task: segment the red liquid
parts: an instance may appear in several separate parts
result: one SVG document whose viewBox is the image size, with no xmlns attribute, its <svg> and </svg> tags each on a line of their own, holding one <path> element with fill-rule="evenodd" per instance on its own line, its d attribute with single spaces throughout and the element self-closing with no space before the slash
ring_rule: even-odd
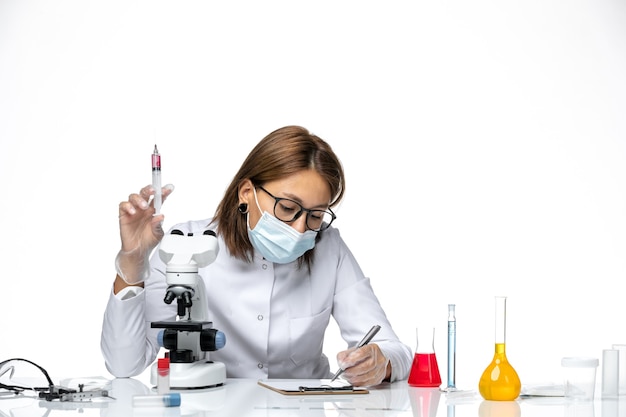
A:
<svg viewBox="0 0 626 417">
<path fill-rule="evenodd" d="M 410 374 L 408 380 L 408 385 L 419 387 L 439 387 L 441 384 L 441 378 L 436 358 L 435 353 L 416 353 L 413 362 Z"/>
</svg>

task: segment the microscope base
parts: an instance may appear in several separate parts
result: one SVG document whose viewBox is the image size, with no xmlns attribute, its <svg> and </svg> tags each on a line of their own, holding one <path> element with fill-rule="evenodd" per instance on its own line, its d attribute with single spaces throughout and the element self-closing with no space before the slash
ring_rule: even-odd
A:
<svg viewBox="0 0 626 417">
<path fill-rule="evenodd" d="M 170 389 L 193 389 L 210 388 L 223 385 L 226 379 L 226 371 L 225 366 L 222 362 L 201 361 L 189 363 L 170 363 Z M 152 385 L 156 386 L 157 382 L 157 364 L 152 364 L 150 381 Z"/>
</svg>

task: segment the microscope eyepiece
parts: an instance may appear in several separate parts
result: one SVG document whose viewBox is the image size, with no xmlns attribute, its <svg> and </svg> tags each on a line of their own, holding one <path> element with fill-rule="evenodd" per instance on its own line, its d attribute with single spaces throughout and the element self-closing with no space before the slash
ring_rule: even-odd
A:
<svg viewBox="0 0 626 417">
<path fill-rule="evenodd" d="M 171 305 L 172 301 L 176 298 L 176 294 L 173 291 L 169 290 L 168 290 L 164 298 L 164 302 L 169 305 L 170 303 Z"/>
</svg>

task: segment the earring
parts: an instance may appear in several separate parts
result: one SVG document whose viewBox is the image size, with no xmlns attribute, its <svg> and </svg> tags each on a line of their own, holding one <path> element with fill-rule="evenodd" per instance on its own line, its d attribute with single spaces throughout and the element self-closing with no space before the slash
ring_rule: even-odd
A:
<svg viewBox="0 0 626 417">
<path fill-rule="evenodd" d="M 241 203 L 238 207 L 238 211 L 242 214 L 247 214 L 248 212 L 248 204 L 246 203 Z"/>
</svg>

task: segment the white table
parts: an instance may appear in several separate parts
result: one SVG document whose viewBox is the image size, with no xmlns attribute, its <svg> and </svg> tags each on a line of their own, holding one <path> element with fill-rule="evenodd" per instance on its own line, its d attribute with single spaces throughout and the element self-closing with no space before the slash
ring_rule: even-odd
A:
<svg viewBox="0 0 626 417">
<path fill-rule="evenodd" d="M 536 416 L 619 417 L 626 416 L 626 397 L 615 399 L 604 399 L 596 398 L 594 402 L 578 403 L 570 402 L 561 397 L 533 398 L 520 398 L 515 401 L 505 402 L 484 401 L 476 391 L 466 391 L 449 395 L 436 389 L 422 389 L 410 387 L 403 381 L 370 389 L 370 394 L 344 395 L 286 396 L 258 385 L 255 380 L 243 379 L 228 379 L 222 387 L 192 391 L 181 391 L 181 406 L 168 408 L 132 408 L 132 396 L 154 394 L 154 389 L 135 379 L 113 379 L 111 383 L 110 395 L 116 400 L 76 403 L 43 401 L 37 398 L 0 396 L 0 417 L 63 416 L 69 417 L 98 416 L 126 417 L 131 416 L 193 416 L 280 417 L 303 416 L 336 417 L 342 416 L 409 417 L 461 417 L 465 416 L 494 417 Z"/>
</svg>

